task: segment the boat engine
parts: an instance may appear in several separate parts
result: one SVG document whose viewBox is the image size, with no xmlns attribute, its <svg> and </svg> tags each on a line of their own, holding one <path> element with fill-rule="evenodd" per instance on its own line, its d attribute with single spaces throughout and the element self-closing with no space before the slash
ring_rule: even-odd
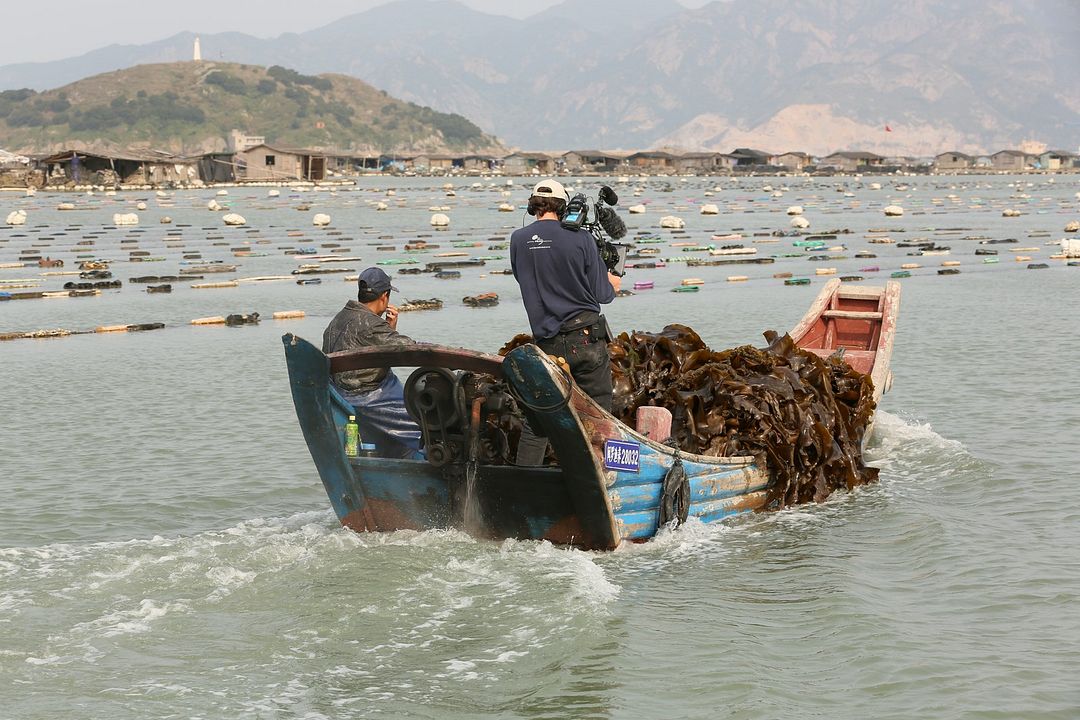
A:
<svg viewBox="0 0 1080 720">
<path fill-rule="evenodd" d="M 425 454 L 431 464 L 439 468 L 452 463 L 464 463 L 473 459 L 486 464 L 508 464 L 510 449 L 504 419 L 514 406 L 505 386 L 488 376 L 430 367 L 415 369 L 404 385 L 404 400 L 407 411 L 420 427 Z"/>
</svg>

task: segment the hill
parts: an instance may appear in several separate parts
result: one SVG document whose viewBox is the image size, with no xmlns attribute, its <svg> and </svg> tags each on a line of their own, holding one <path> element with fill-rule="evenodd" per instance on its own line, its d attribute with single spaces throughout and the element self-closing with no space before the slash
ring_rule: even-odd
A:
<svg viewBox="0 0 1080 720">
<path fill-rule="evenodd" d="M 619 0 L 566 0 L 524 20 L 483 14 L 451 0 L 399 0 L 306 32 L 266 40 L 237 33 L 201 36 L 204 55 L 252 63 L 288 65 L 306 73 L 338 72 L 361 77 L 395 96 L 464 115 L 510 143 L 529 148 L 638 148 L 667 145 L 728 151 L 737 146 L 825 153 L 840 149 L 864 149 L 886 154 L 917 154 L 954 149 L 984 153 L 1035 139 L 1056 147 L 1075 148 L 1080 141 L 1080 47 L 1067 32 L 1080 26 L 1080 5 L 1074 0 L 727 0 L 688 10 L 672 0 L 630 3 Z M 184 33 L 147 45 L 114 45 L 66 61 L 0 66 L 0 87 L 52 87 L 61 78 L 82 77 L 90 67 L 103 69 L 190 56 L 194 34 Z"/>
<path fill-rule="evenodd" d="M 265 67 L 217 62 L 176 62 L 138 66 L 90 77 L 51 91 L 10 90 L 0 93 L 0 146 L 26 153 L 47 152 L 76 144 L 123 147 L 153 147 L 181 154 L 225 149 L 231 129 L 266 137 L 269 142 L 291 146 L 377 152 L 420 150 L 427 152 L 499 150 L 499 143 L 461 115 L 443 113 L 392 97 L 360 80 L 342 75 L 307 76 L 280 66 Z"/>
</svg>

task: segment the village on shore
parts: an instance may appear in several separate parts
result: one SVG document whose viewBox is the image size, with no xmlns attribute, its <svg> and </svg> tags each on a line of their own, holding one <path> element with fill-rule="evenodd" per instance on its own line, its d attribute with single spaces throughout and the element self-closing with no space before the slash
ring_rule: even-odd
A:
<svg viewBox="0 0 1080 720">
<path fill-rule="evenodd" d="M 885 156 L 863 151 L 841 151 L 819 157 L 798 150 L 779 154 L 741 147 L 727 153 L 650 150 L 631 152 L 576 150 L 556 152 L 518 151 L 503 155 L 468 153 L 360 153 L 297 148 L 267 143 L 266 138 L 233 131 L 228 150 L 185 157 L 149 149 L 67 149 L 43 156 L 22 156 L 0 150 L 0 188 L 24 189 L 77 190 L 96 187 L 143 189 L 253 183 L 272 184 L 345 182 L 360 175 L 383 174 L 414 176 L 480 175 L 677 175 L 796 174 L 825 175 L 853 173 L 874 174 L 907 173 L 930 174 L 1056 172 L 1080 172 L 1080 154 L 1062 150 L 1048 150 L 1038 153 L 1008 148 L 986 155 L 972 155 L 957 151 L 942 152 L 932 157 Z"/>
</svg>

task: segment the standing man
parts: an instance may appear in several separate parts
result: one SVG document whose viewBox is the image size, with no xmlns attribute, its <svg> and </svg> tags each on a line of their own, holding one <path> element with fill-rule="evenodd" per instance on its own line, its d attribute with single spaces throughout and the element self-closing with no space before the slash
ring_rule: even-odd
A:
<svg viewBox="0 0 1080 720">
<path fill-rule="evenodd" d="M 600 313 L 600 305 L 610 303 L 620 287 L 620 278 L 608 272 L 601 259 L 593 236 L 587 231 L 566 229 L 559 223 L 570 197 L 560 182 L 550 179 L 536 183 L 528 202 L 527 213 L 536 218 L 534 222 L 512 233 L 510 241 L 511 266 L 520 288 L 535 342 L 545 353 L 565 359 L 577 384 L 603 408 L 610 411 L 612 406 L 612 379 L 607 345 L 609 334 L 606 321 Z M 519 442 L 516 463 L 520 465 L 542 465 L 548 441 L 526 431 Z"/>
<path fill-rule="evenodd" d="M 356 408 L 356 420 L 363 440 L 375 443 L 380 455 L 386 457 L 413 458 L 418 456 L 421 432 L 405 409 L 402 384 L 389 368 L 372 368 L 338 373 L 330 378 L 346 401 Z M 397 332 L 398 309 L 389 303 L 390 293 L 394 288 L 388 275 L 381 268 L 371 267 L 359 274 L 357 300 L 350 300 L 334 318 L 324 332 L 322 349 L 324 353 L 353 350 L 363 347 L 414 344 L 412 339 Z"/>
</svg>

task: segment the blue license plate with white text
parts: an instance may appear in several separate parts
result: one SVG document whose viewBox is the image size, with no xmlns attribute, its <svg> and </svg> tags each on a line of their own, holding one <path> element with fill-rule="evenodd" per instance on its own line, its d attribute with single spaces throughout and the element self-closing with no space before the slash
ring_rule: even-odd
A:
<svg viewBox="0 0 1080 720">
<path fill-rule="evenodd" d="M 606 469 L 633 472 L 639 472 L 640 443 L 636 442 L 608 439 L 604 446 L 604 465 Z"/>
</svg>

